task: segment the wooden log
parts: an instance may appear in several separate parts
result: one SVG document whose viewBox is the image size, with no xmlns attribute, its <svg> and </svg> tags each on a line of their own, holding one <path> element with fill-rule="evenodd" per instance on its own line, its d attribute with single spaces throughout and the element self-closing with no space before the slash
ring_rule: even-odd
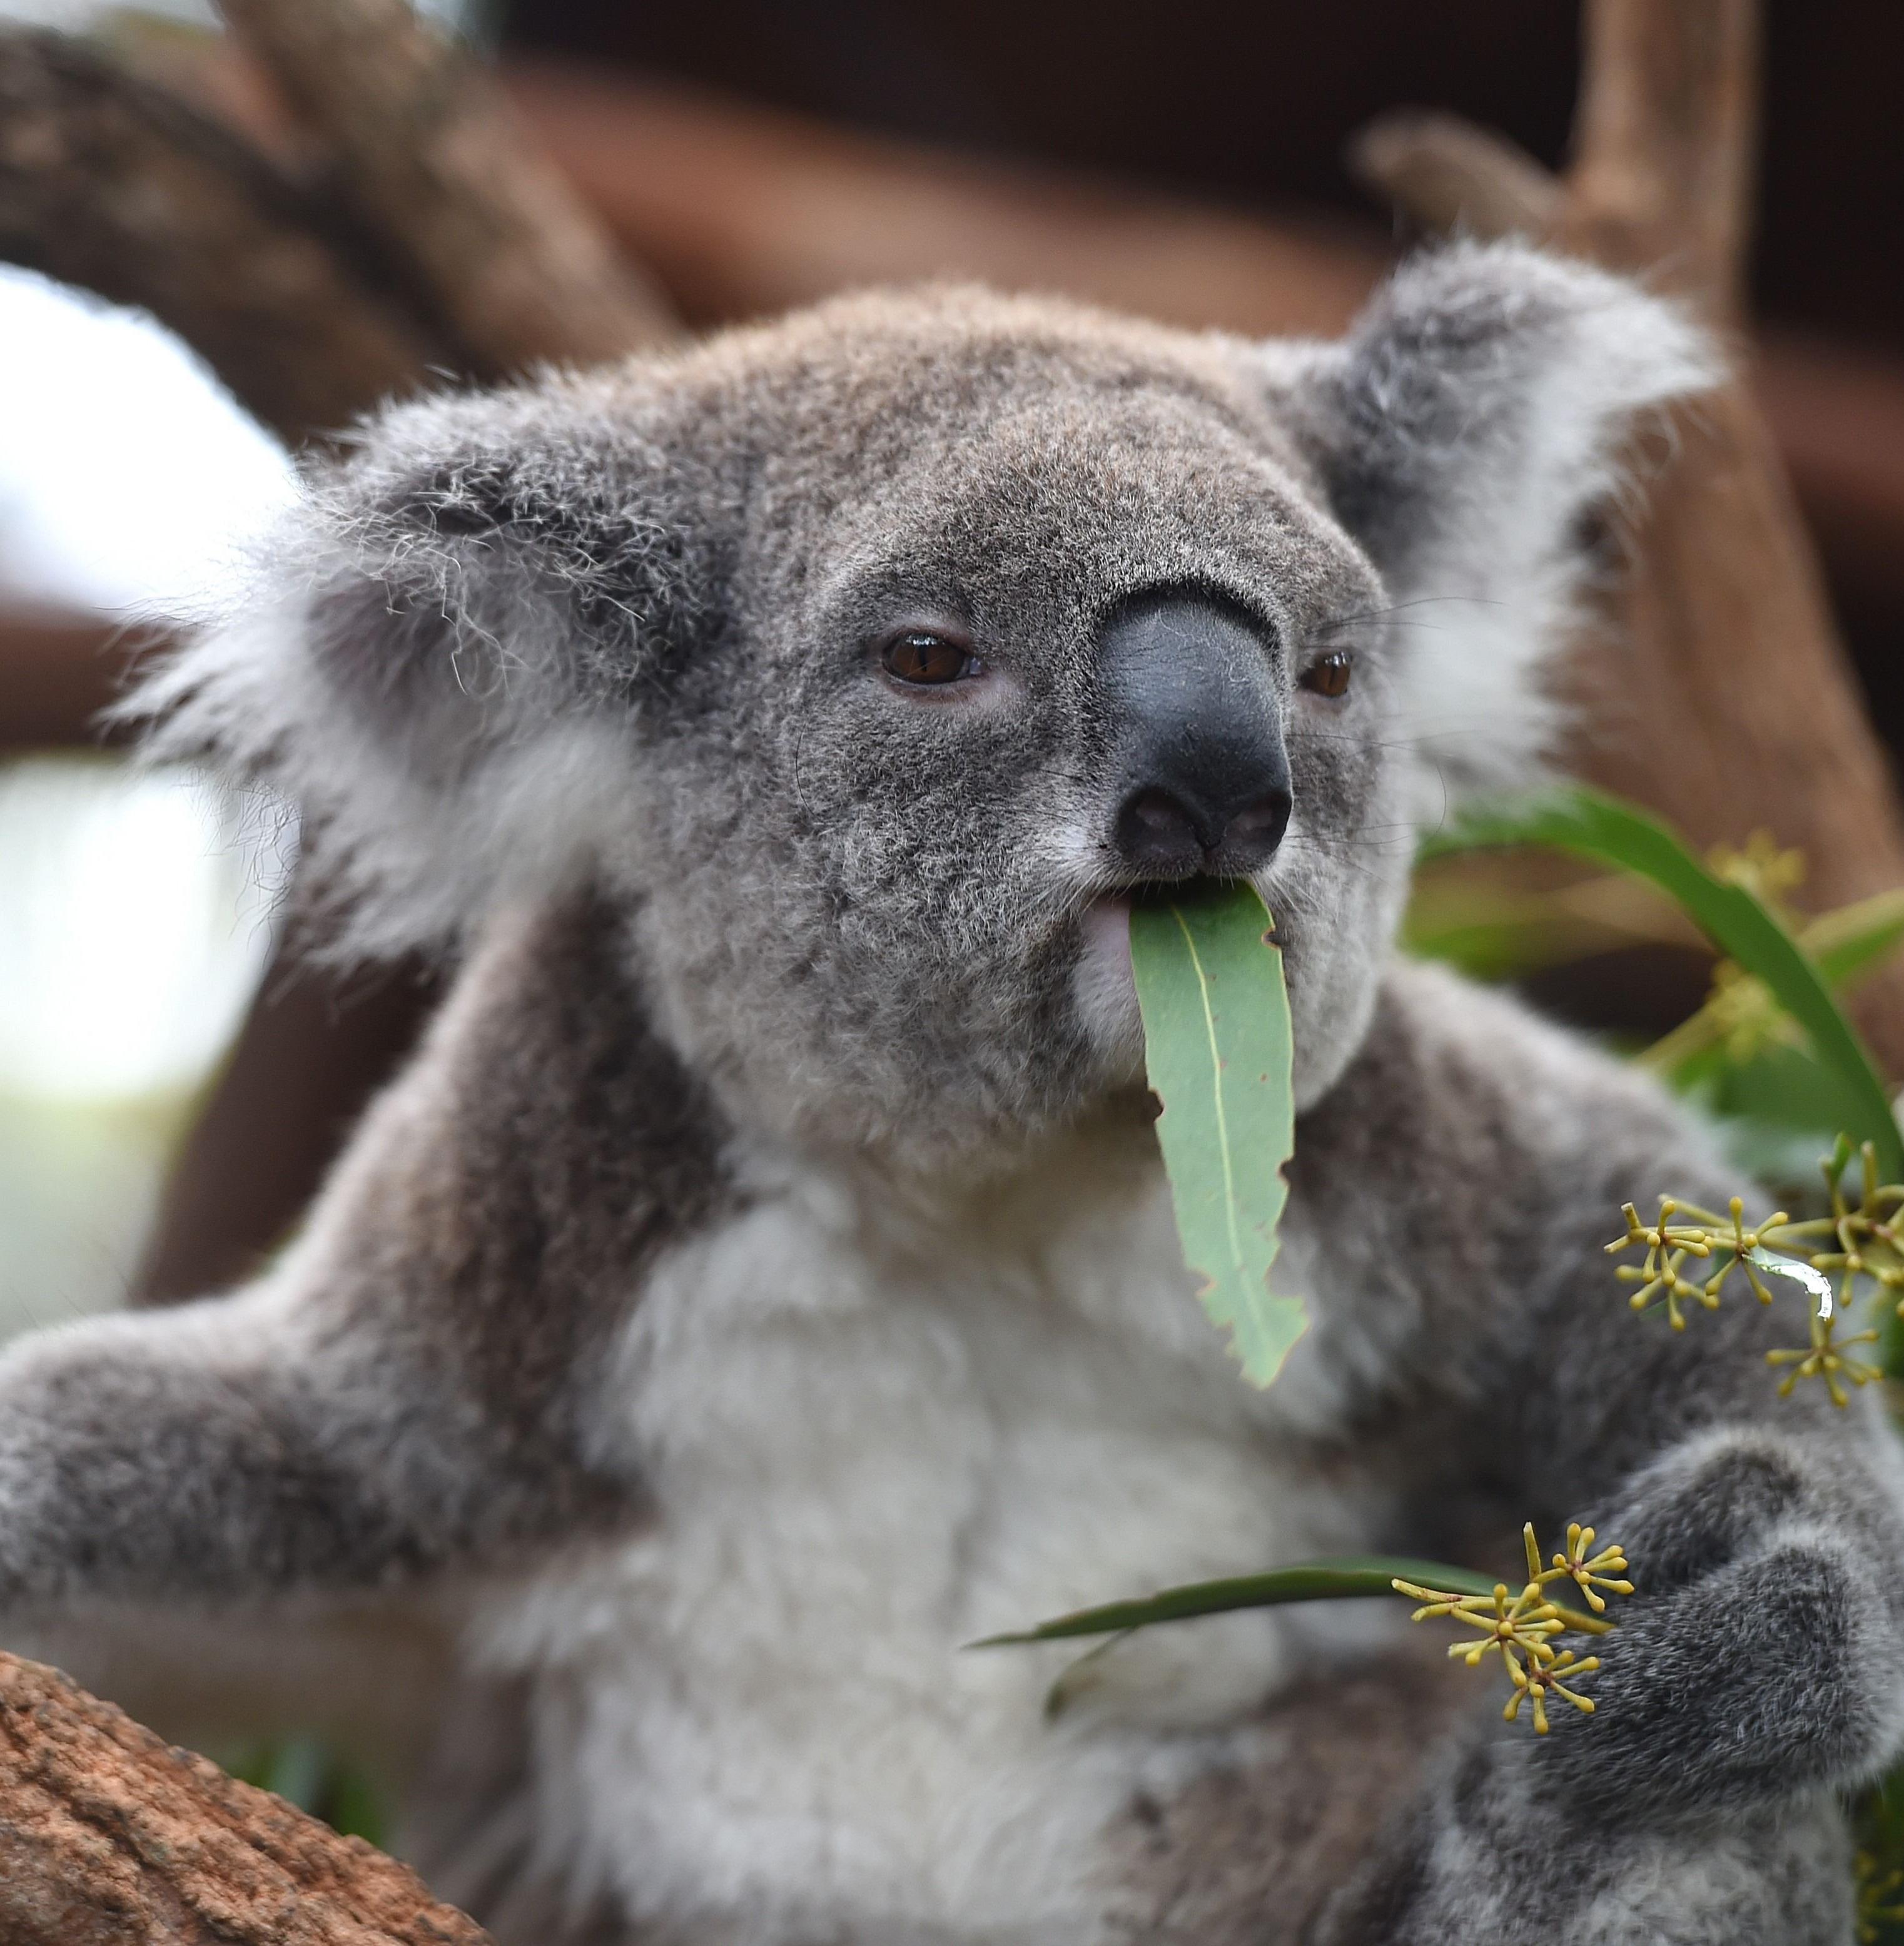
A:
<svg viewBox="0 0 1904 1946">
<path fill-rule="evenodd" d="M 280 1799 L 233 1779 L 205 1758 L 173 1747 L 51 1669 L 0 1653 L 0 1937 L 10 1946 L 483 1946 L 489 1935 L 463 1914 L 434 1899 L 410 1870 L 360 1839 L 341 1836 Z"/>
</svg>

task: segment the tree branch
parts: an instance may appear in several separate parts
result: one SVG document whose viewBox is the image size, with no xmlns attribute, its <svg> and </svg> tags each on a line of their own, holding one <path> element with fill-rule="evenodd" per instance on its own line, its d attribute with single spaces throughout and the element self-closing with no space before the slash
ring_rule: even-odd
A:
<svg viewBox="0 0 1904 1946">
<path fill-rule="evenodd" d="M 461 51 L 418 22 L 406 0 L 234 0 L 230 11 L 329 154 L 307 190 L 224 129 L 81 44 L 47 34 L 0 36 L 0 255 L 153 313 L 196 348 L 248 406 L 293 446 L 346 422 L 436 369 L 499 378 L 537 361 L 603 359 L 672 335 L 679 326 L 560 176 L 523 140 L 493 82 Z M 183 1147 L 138 1283 L 142 1297 L 179 1296 L 239 1274 L 277 1240 L 303 1206 L 362 1102 L 410 1045 L 434 990 L 422 979 L 397 980 L 349 1005 L 331 975 L 273 962 L 203 1117 Z M 81 736 L 110 687 L 92 640 L 26 630 L 8 641 L 35 680 L 0 709 L 0 740 L 38 740 L 60 724 Z"/>
<path fill-rule="evenodd" d="M 370 1100 L 409 1055 L 447 984 L 441 972 L 416 957 L 346 975 L 301 953 L 295 907 L 279 917 L 282 938 L 210 1094 L 167 1175 L 160 1217 L 131 1283 L 135 1302 L 174 1302 L 233 1287 L 256 1275 L 313 1194 Z"/>
<path fill-rule="evenodd" d="M 503 76 L 511 97 L 547 152 L 625 244 L 652 265 L 697 323 L 724 323 L 817 301 L 859 284 L 977 276 L 1005 288 L 1060 292 L 1187 327 L 1330 334 L 1340 331 L 1382 273 L 1387 252 L 1330 220 L 1270 223 L 1104 177 L 1026 161 L 992 161 L 629 74 L 542 59 L 512 62 Z"/>
<path fill-rule="evenodd" d="M 273 1795 L 234 1781 L 205 1759 L 172 1747 L 52 1670 L 0 1653 L 0 1936 L 11 1946 L 485 1946 L 489 1936 L 464 1914 L 433 1899 L 412 1872 L 360 1839 L 343 1837 Z"/>
<path fill-rule="evenodd" d="M 1406 109 L 1379 117 L 1352 137 L 1345 156 L 1350 174 L 1363 186 L 1388 199 L 1430 232 L 1495 237 L 1519 234 L 1538 241 L 1551 235 L 1560 219 L 1563 197 L 1560 186 L 1550 171 L 1514 143 L 1452 114 Z"/>
<path fill-rule="evenodd" d="M 5 708 L 0 710 L 0 758 L 39 749 L 97 748 L 109 740 L 96 719 L 122 687 L 129 669 L 158 645 L 158 637 L 134 632 L 96 617 L 53 611 L 0 610 L 0 675 L 5 681 Z"/>
<path fill-rule="evenodd" d="M 353 257 L 346 236 L 312 199 L 221 128 L 79 43 L 44 32 L 0 32 L 0 258 L 152 313 L 193 346 L 252 413 L 293 444 L 343 425 L 386 394 L 407 388 L 442 349 Z"/>
<path fill-rule="evenodd" d="M 228 24 L 267 66 L 292 106 L 326 145 L 337 168 L 336 187 L 360 224 L 380 238 L 459 352 L 461 366 L 481 379 L 509 376 L 541 360 L 595 363 L 677 335 L 680 326 L 665 299 L 622 258 L 608 233 L 518 128 L 501 90 L 468 52 L 419 20 L 409 0 L 221 0 Z"/>
<path fill-rule="evenodd" d="M 1831 619 L 1816 558 L 1759 409 L 1742 378 L 1680 415 L 1671 460 L 1649 480 L 1628 576 L 1572 676 L 1581 704 L 1575 766 L 1596 780 L 1662 811 L 1699 844 L 1737 841 L 1762 826 L 1806 853 L 1811 904 L 1834 906 L 1904 883 L 1904 807 Z M 1572 169 L 1558 184 L 1544 231 L 1559 246 L 1671 289 L 1722 326 L 1737 318 L 1747 244 L 1756 130 L 1757 16 L 1754 0 L 1588 0 L 1585 70 Z M 1441 227 L 1458 208 L 1482 233 L 1509 227 L 1527 167 L 1493 138 L 1438 119 L 1432 147 L 1461 165 L 1430 168 L 1403 143 L 1371 131 L 1358 149 L 1367 173 L 1418 220 Z M 1862 986 L 1855 1011 L 1890 1072 L 1904 1075 L 1904 965 L 1893 959 Z"/>
<path fill-rule="evenodd" d="M 1715 321 L 1728 324 L 1739 317 L 1755 185 L 1760 31 L 1758 0 L 1588 0 L 1584 76 L 1558 239 L 1563 247 L 1611 267 L 1645 273 L 1696 301 Z"/>
</svg>

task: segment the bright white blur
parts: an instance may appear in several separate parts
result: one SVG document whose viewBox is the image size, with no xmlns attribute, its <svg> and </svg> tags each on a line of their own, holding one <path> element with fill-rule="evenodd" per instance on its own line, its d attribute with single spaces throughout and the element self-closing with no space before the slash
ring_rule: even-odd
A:
<svg viewBox="0 0 1904 1946">
<path fill-rule="evenodd" d="M 135 1261 L 166 1159 L 195 1096 L 228 1042 L 257 978 L 269 937 L 254 863 L 236 840 L 228 808 L 183 777 L 137 773 L 116 758 L 51 754 L 0 764 L 0 1333 L 113 1302 Z M 184 348 L 145 319 L 104 307 L 28 274 L 0 269 L 0 604 L 142 619 L 190 601 L 227 575 L 237 544 L 289 492 L 287 459 Z"/>
</svg>

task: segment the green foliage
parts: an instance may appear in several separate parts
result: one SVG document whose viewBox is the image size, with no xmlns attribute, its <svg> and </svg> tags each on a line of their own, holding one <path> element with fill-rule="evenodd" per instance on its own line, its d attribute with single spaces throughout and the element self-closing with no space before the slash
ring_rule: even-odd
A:
<svg viewBox="0 0 1904 1946">
<path fill-rule="evenodd" d="M 1867 968 L 1904 934 L 1904 899 L 1893 894 L 1830 916 L 1836 925 L 1816 939 L 1819 956 L 1814 959 L 1748 885 L 1717 876 L 1662 824 L 1631 806 L 1578 786 L 1466 815 L 1424 848 L 1424 857 L 1479 846 L 1546 845 L 1638 874 L 1672 897 L 1711 941 L 1801 1031 L 1816 1068 L 1809 1072 L 1791 1049 L 1775 1043 L 1733 1060 L 1710 1048 L 1665 1064 L 1670 1077 L 1715 1112 L 1751 1117 L 1759 1127 L 1786 1130 L 1830 1114 L 1830 1130 L 1872 1145 L 1883 1182 L 1904 1182 L 1904 1141 L 1883 1076 L 1831 992 L 1832 985 Z M 1904 1377 L 1904 1320 L 1891 1314 L 1883 1325 L 1883 1367 L 1891 1377 Z"/>
<path fill-rule="evenodd" d="M 1057 1617 L 1025 1632 L 997 1636 L 969 1645 L 980 1649 L 1097 1636 L 1100 1645 L 1066 1669 L 1047 1696 L 1046 1713 L 1054 1717 L 1094 1678 L 1100 1658 L 1130 1634 L 1147 1626 L 1239 1610 L 1299 1602 L 1359 1598 L 1400 1593 L 1424 1602 L 1414 1620 L 1447 1618 L 1477 1631 L 1482 1639 L 1459 1642 L 1449 1652 L 1477 1667 L 1488 1654 L 1498 1654 L 1514 1685 L 1505 1716 L 1514 1721 L 1523 1701 L 1532 1701 L 1531 1719 L 1538 1734 L 1547 1733 L 1546 1703 L 1554 1694 L 1590 1714 L 1592 1701 L 1569 1685 L 1597 1670 L 1597 1660 L 1553 1647 L 1555 1636 L 1608 1632 L 1602 1588 L 1621 1595 L 1631 1594 L 1624 1554 L 1616 1546 L 1593 1552 L 1594 1531 L 1575 1525 L 1569 1531 L 1567 1549 L 1543 1569 L 1531 1526 L 1523 1532 L 1529 1577 L 1517 1595 L 1489 1577 L 1444 1564 L 1398 1557 L 1348 1557 L 1303 1564 L 1263 1574 L 1180 1586 L 1149 1598 L 1106 1605 Z M 1571 1580 L 1594 1612 L 1560 1605 L 1548 1592 L 1551 1583 Z"/>
<path fill-rule="evenodd" d="M 1893 1773 L 1860 1798 L 1853 1815 L 1859 1910 L 1857 1935 L 1862 1946 L 1904 1946 L 1904 1774 Z"/>
<path fill-rule="evenodd" d="M 1717 947 L 1760 981 L 1806 1034 L 1815 1055 L 1839 1086 L 1846 1114 L 1838 1125 L 1859 1141 L 1872 1141 L 1886 1182 L 1904 1181 L 1904 1143 L 1884 1083 L 1860 1038 L 1835 1001 L 1825 972 L 1807 955 L 1764 902 L 1743 884 L 1717 877 L 1665 826 L 1629 805 L 1582 787 L 1569 787 L 1520 804 L 1470 813 L 1424 847 L 1424 857 L 1480 846 L 1543 845 L 1637 873 L 1672 897 Z M 1867 955 L 1850 950 L 1841 956 L 1856 970 L 1883 947 L 1867 937 L 1859 943 Z"/>
<path fill-rule="evenodd" d="M 1860 1382 L 1867 1372 L 1850 1349 L 1875 1333 L 1835 1336 L 1861 1277 L 1875 1277 L 1894 1298 L 1889 1203 L 1879 1185 L 1904 1180 L 1904 1143 L 1883 1077 L 1832 995 L 1904 940 L 1904 891 L 1887 893 L 1810 922 L 1795 937 L 1775 909 L 1771 872 L 1762 873 L 1767 897 L 1760 897 L 1739 871 L 1724 877 L 1707 867 L 1663 826 L 1628 805 L 1577 787 L 1467 817 L 1424 848 L 1427 857 L 1481 846 L 1544 845 L 1637 874 L 1668 894 L 1728 959 L 1705 1007 L 1643 1058 L 1674 1085 L 1750 1135 L 1740 1148 L 1765 1176 L 1789 1175 L 1794 1147 L 1811 1148 L 1822 1132 L 1836 1132 L 1838 1145 L 1825 1165 L 1829 1215 L 1794 1224 L 1779 1215 L 1764 1234 L 1812 1267 L 1841 1277 L 1844 1301 L 1813 1308 L 1807 1348 L 1771 1356 L 1790 1367 L 1784 1390 L 1803 1376 L 1820 1376 L 1841 1404 L 1844 1381 Z M 1649 1259 L 1684 1298 L 1696 1290 L 1677 1275 L 1689 1244 L 1717 1259 L 1717 1270 L 1697 1287 L 1696 1300 L 1711 1305 L 1731 1265 L 1722 1218 L 1686 1210 L 1701 1222 L 1673 1229 L 1674 1254 L 1660 1248 Z M 1904 1377 L 1904 1324 L 1887 1305 L 1881 1333 L 1885 1373 Z M 1856 1146 L 1866 1156 L 1862 1200 L 1848 1202 L 1839 1185 Z M 1628 1212 L 1630 1240 L 1667 1238 L 1670 1198 L 1651 1233 Z"/>
<path fill-rule="evenodd" d="M 218 1755 L 224 1768 L 242 1781 L 271 1792 L 346 1835 L 359 1836 L 379 1847 L 387 1845 L 389 1819 L 379 1792 L 367 1776 L 322 1741 L 307 1735 L 272 1740 Z"/>
<path fill-rule="evenodd" d="M 1876 895 L 1821 917 L 1805 928 L 1802 942 L 1826 980 L 1835 988 L 1842 987 L 1882 961 L 1904 938 L 1904 888 Z"/>
<path fill-rule="evenodd" d="M 1200 1295 L 1212 1321 L 1227 1330 L 1246 1379 L 1261 1387 L 1271 1384 L 1307 1322 L 1301 1299 L 1271 1296 L 1267 1280 L 1278 1249 L 1277 1228 L 1288 1192 L 1282 1172 L 1294 1147 L 1291 1024 L 1280 951 L 1269 938 L 1274 922 L 1253 888 L 1237 882 L 1136 907 L 1131 922 L 1131 948 L 1151 1086 L 1164 1105 L 1157 1126 L 1187 1264 L 1204 1280 Z"/>
<path fill-rule="evenodd" d="M 1734 1158 L 1783 1199 L 1793 1186 L 1812 1177 L 1818 1152 L 1857 1122 L 1860 1100 L 1839 1073 L 1820 1061 L 1762 981 L 1736 962 L 1723 963 L 1707 1004 L 1640 1058 L 1643 1062 L 1726 1126 Z M 1841 993 L 1904 940 L 1904 892 L 1883 894 L 1809 920 L 1796 934 L 1798 943 L 1829 987 Z"/>
<path fill-rule="evenodd" d="M 1646 882 L 1620 873 L 1582 867 L 1582 861 L 1557 854 L 1491 850 L 1446 852 L 1427 861 L 1415 876 L 1402 929 L 1402 943 L 1410 955 L 1448 963 L 1468 977 L 1488 984 L 1526 979 L 1597 954 L 1632 947 L 1697 949 L 1699 934 L 1686 924 L 1671 902 Z"/>
</svg>

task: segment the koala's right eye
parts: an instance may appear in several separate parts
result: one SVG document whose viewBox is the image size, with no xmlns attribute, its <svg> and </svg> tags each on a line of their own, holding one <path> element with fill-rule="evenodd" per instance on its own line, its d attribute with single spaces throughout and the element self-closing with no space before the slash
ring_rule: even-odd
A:
<svg viewBox="0 0 1904 1946">
<path fill-rule="evenodd" d="M 915 686 L 940 686 L 970 678 L 983 672 L 983 666 L 964 644 L 945 635 L 924 629 L 908 629 L 890 639 L 881 653 L 881 666 L 889 676 L 900 682 Z"/>
</svg>

